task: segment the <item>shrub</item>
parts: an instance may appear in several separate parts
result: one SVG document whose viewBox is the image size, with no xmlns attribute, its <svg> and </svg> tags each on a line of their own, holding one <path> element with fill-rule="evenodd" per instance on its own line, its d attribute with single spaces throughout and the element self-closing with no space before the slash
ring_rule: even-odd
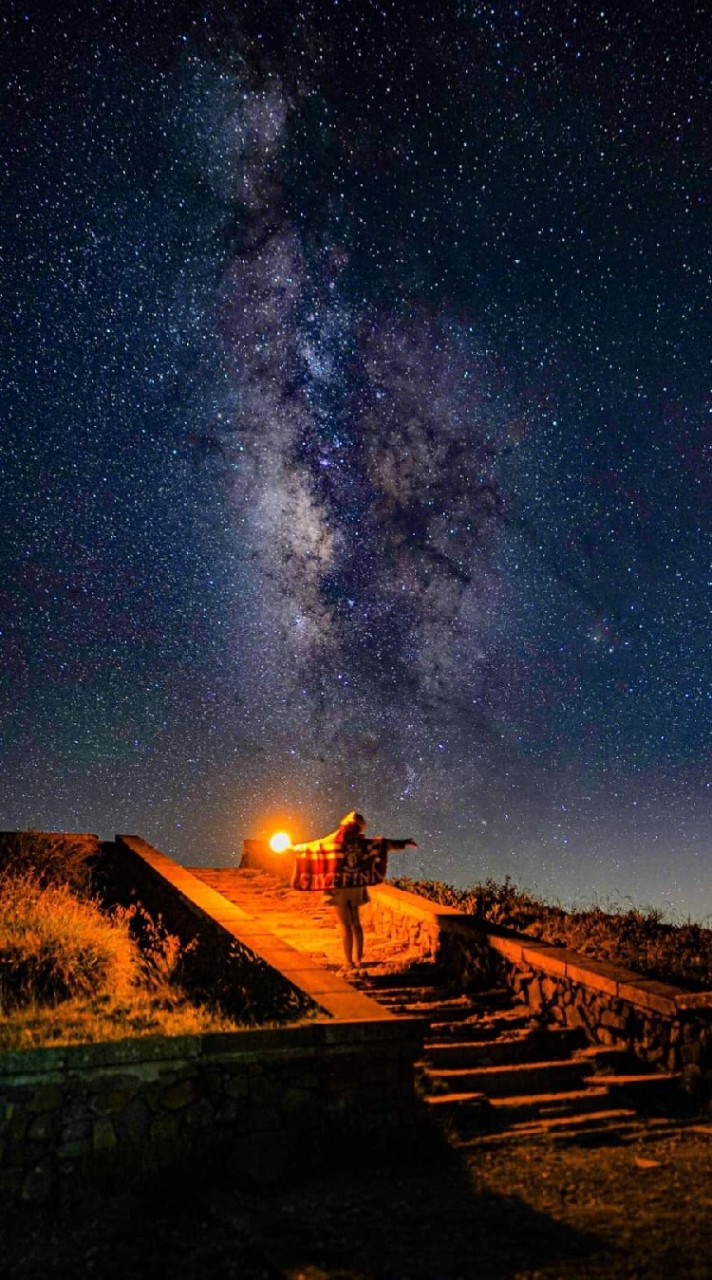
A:
<svg viewBox="0 0 712 1280">
<path fill-rule="evenodd" d="M 92 864 L 98 853 L 99 842 L 97 837 L 89 834 L 51 833 L 30 830 L 26 831 L 0 832 L 0 874 L 7 873 L 18 875 L 30 872 L 40 885 L 59 884 L 70 885 L 76 893 L 85 894 L 89 891 Z"/>
<path fill-rule="evenodd" d="M 106 917 L 91 899 L 80 900 L 63 883 L 44 883 L 41 877 L 31 870 L 0 874 L 0 1012 L 33 1003 L 53 1005 L 76 996 L 93 996 L 107 989 L 117 992 L 125 991 L 138 976 L 140 955 L 123 922 Z"/>
<path fill-rule="evenodd" d="M 78 898 L 66 884 L 44 884 L 31 870 L 18 874 L 0 873 L 0 1052 L 52 1045 L 118 1040 L 130 1036 L 198 1034 L 202 1032 L 236 1030 L 237 1023 L 217 1009 L 194 1004 L 179 984 L 184 949 L 160 922 L 154 922 L 141 907 L 115 910 L 107 917 L 92 898 Z"/>
<path fill-rule="evenodd" d="M 492 880 L 461 890 L 437 881 L 416 881 L 401 877 L 394 882 L 399 887 L 473 915 L 485 921 L 517 930 L 550 943 L 570 948 L 585 956 L 618 964 L 645 976 L 707 990 L 712 989 L 712 931 L 690 920 L 677 923 L 666 923 L 657 908 L 622 908 L 615 903 L 606 910 L 599 903 L 584 909 L 565 910 L 560 905 L 547 903 L 535 895 L 519 889 L 508 876 L 501 884 Z"/>
<path fill-rule="evenodd" d="M 179 987 L 184 977 L 184 964 L 186 957 L 197 949 L 197 940 L 184 945 L 177 936 L 168 931 L 161 916 L 156 919 L 138 902 L 128 908 L 114 908 L 113 916 L 125 922 L 130 937 L 135 940 L 139 948 L 142 978 L 148 987 L 157 990 Z"/>
</svg>

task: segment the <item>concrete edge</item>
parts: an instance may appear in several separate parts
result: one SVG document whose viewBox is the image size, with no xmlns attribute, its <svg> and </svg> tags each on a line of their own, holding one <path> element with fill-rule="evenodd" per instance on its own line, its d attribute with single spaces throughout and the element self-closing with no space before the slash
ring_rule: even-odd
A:
<svg viewBox="0 0 712 1280">
<path fill-rule="evenodd" d="M 423 1020 L 418 1018 L 392 1018 L 387 1020 L 337 1019 L 315 1020 L 301 1025 L 272 1028 L 251 1028 L 230 1032 L 207 1032 L 193 1035 L 132 1037 L 121 1040 L 24 1049 L 0 1054 L 0 1082 L 9 1081 L 13 1086 L 57 1083 L 83 1069 L 93 1069 L 112 1077 L 151 1065 L 158 1077 L 167 1066 L 172 1069 L 199 1062 L 258 1061 L 271 1054 L 293 1055 L 321 1048 L 337 1048 L 346 1052 L 381 1045 L 386 1049 L 395 1043 L 412 1042 L 418 1052 L 422 1044 Z"/>
</svg>

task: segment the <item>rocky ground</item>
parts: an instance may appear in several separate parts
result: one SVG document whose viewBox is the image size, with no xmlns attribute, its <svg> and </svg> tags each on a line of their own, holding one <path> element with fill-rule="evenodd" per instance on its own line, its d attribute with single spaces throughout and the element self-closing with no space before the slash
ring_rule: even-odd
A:
<svg viewBox="0 0 712 1280">
<path fill-rule="evenodd" d="M 441 1142 L 420 1153 L 350 1151 L 324 1169 L 263 1186 L 240 1184 L 224 1170 L 191 1186 L 186 1179 L 164 1179 L 155 1187 L 116 1194 L 60 1211 L 30 1209 L 1 1222 L 0 1274 L 14 1280 L 29 1280 L 62 1275 L 124 1280 L 165 1274 L 183 1280 L 419 1280 L 631 1280 L 710 1280 L 712 1271 L 712 1126 L 685 1127 L 664 1138 L 601 1146 L 557 1145 L 550 1140 L 456 1152 Z"/>
</svg>

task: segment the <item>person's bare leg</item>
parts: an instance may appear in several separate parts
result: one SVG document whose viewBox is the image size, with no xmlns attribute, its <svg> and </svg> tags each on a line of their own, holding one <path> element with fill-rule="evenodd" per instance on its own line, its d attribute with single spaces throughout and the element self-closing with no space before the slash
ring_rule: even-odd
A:
<svg viewBox="0 0 712 1280">
<path fill-rule="evenodd" d="M 354 933 L 352 923 L 352 916 L 350 908 L 350 904 L 346 903 L 342 905 L 335 905 L 334 910 L 340 927 L 342 943 L 346 965 L 350 968 L 353 964 L 353 955 Z"/>
<path fill-rule="evenodd" d="M 355 961 L 357 965 L 361 964 L 363 956 L 364 942 L 363 926 L 360 917 L 360 910 L 358 905 L 351 905 L 351 924 L 353 940 L 355 947 Z"/>
</svg>

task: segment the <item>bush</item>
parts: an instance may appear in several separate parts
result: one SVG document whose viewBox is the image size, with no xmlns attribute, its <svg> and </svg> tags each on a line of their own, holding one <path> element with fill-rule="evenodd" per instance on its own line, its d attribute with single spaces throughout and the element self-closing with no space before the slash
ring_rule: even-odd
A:
<svg viewBox="0 0 712 1280">
<path fill-rule="evenodd" d="M 106 911 L 91 893 L 92 877 L 97 868 L 100 845 L 96 836 L 29 831 L 0 833 L 0 1053 L 52 1045 L 99 1042 L 149 1035 L 192 1035 L 212 1031 L 235 1031 L 240 1024 L 214 1002 L 193 999 L 186 989 L 185 961 L 197 944 L 184 945 L 140 905 Z M 94 876 L 95 888 L 100 889 L 101 875 Z"/>
<path fill-rule="evenodd" d="M 85 894 L 89 892 L 92 866 L 100 848 L 97 836 L 87 834 L 51 833 L 30 830 L 25 831 L 0 832 L 0 875 L 7 873 L 18 875 L 30 872 L 39 885 L 61 884 L 71 886 L 76 893 Z"/>
<path fill-rule="evenodd" d="M 67 883 L 47 883 L 46 863 L 43 876 L 30 869 L 0 872 L 0 1053 L 51 1045 L 112 1041 L 130 1036 L 198 1034 L 207 1031 L 235 1031 L 237 1023 L 218 1010 L 193 1003 L 179 983 L 186 949 L 160 922 L 156 922 L 139 906 L 103 913 L 97 902 L 86 894 L 80 898 Z M 60 857 L 53 868 L 59 876 Z"/>
<path fill-rule="evenodd" d="M 492 880 L 461 890 L 437 881 L 416 881 L 403 877 L 393 882 L 399 887 L 492 923 L 520 931 L 547 942 L 572 949 L 584 956 L 617 964 L 647 977 L 700 989 L 712 990 L 712 930 L 689 920 L 678 923 L 666 923 L 656 908 L 621 908 L 617 903 L 606 910 L 599 903 L 584 909 L 564 910 L 560 905 L 547 903 L 535 895 L 519 889 L 510 877 L 500 883 Z"/>
<path fill-rule="evenodd" d="M 114 909 L 113 915 L 124 922 L 130 936 L 139 947 L 142 980 L 148 988 L 158 991 L 181 986 L 185 976 L 185 959 L 197 949 L 197 940 L 182 944 L 179 938 L 168 931 L 161 916 L 155 920 L 141 904 L 137 903 L 128 908 L 119 907 Z"/>
<path fill-rule="evenodd" d="M 125 923 L 103 915 L 94 901 L 77 898 L 65 883 L 45 883 L 33 870 L 0 874 L 0 1012 L 34 1003 L 50 1005 L 79 996 L 92 996 L 109 989 L 117 993 L 125 991 L 137 979 L 140 963 L 138 948 L 129 936 Z"/>
</svg>

